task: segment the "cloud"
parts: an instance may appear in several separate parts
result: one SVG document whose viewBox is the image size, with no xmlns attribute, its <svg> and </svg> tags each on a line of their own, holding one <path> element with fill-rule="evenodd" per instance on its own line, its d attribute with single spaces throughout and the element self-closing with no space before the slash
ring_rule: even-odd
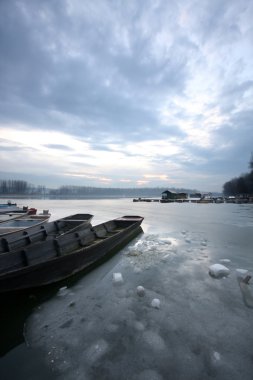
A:
<svg viewBox="0 0 253 380">
<path fill-rule="evenodd" d="M 70 151 L 74 150 L 68 146 L 60 144 L 44 144 L 44 147 L 51 149 L 55 149 L 58 150 L 56 149 L 67 151 L 69 150 Z"/>
<path fill-rule="evenodd" d="M 31 176 L 40 173 L 43 177 L 47 171 L 54 171 L 63 181 L 74 180 L 68 173 L 82 174 L 81 167 L 85 167 L 84 174 L 93 175 L 93 182 L 101 183 L 101 178 L 107 179 L 111 186 L 126 184 L 154 184 L 172 185 L 178 183 L 187 186 L 221 189 L 224 182 L 237 172 L 246 170 L 252 148 L 253 134 L 251 126 L 253 121 L 252 42 L 253 35 L 251 23 L 253 8 L 252 2 L 245 0 L 205 1 L 189 0 L 130 2 L 123 4 L 102 0 L 94 2 L 84 2 L 80 0 L 61 1 L 61 6 L 50 0 L 29 2 L 21 1 L 0 2 L 0 129 L 1 137 L 0 144 L 1 168 L 16 173 L 19 169 L 15 166 L 14 153 Z M 38 152 L 34 160 L 32 150 Z M 146 172 L 151 176 L 145 179 Z"/>
</svg>

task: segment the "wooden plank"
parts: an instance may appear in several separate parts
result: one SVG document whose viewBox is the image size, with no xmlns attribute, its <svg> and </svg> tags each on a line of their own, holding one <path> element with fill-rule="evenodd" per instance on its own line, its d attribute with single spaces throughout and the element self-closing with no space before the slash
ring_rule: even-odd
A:
<svg viewBox="0 0 253 380">
<path fill-rule="evenodd" d="M 29 265 L 33 265 L 41 263 L 46 261 L 57 256 L 58 254 L 57 249 L 55 245 L 54 240 L 50 240 L 48 241 L 41 243 L 43 244 L 39 243 L 31 246 L 29 246 L 22 250 L 23 254 L 25 257 L 28 266 Z M 10 255 L 12 254 L 11 252 Z"/>
<path fill-rule="evenodd" d="M 107 231 L 104 225 L 102 224 L 97 226 L 96 226 L 92 228 L 92 231 L 94 231 L 97 238 L 102 238 L 106 237 L 107 233 Z"/>
<path fill-rule="evenodd" d="M 116 225 L 114 221 L 113 220 L 105 223 L 104 224 L 105 229 L 109 232 L 113 232 L 116 228 Z"/>
<path fill-rule="evenodd" d="M 0 273 L 4 273 L 9 271 L 18 269 L 23 267 L 24 265 L 24 259 L 23 255 L 21 251 L 17 251 L 19 252 L 8 253 L 4 253 L 0 255 Z"/>
</svg>

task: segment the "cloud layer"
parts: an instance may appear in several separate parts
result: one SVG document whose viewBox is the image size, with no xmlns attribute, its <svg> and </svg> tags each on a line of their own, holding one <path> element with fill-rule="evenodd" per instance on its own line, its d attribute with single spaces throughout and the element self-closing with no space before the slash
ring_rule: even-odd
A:
<svg viewBox="0 0 253 380">
<path fill-rule="evenodd" d="M 48 180 L 46 185 L 73 184 L 100 186 L 174 186 L 219 191 L 227 180 L 246 171 L 252 149 L 253 93 L 253 30 L 252 26 L 253 2 L 246 0 L 213 1 L 199 0 L 127 2 L 99 0 L 94 2 L 78 0 L 50 1 L 4 1 L 0 2 L 0 169 L 2 175 L 16 175 Z"/>
</svg>

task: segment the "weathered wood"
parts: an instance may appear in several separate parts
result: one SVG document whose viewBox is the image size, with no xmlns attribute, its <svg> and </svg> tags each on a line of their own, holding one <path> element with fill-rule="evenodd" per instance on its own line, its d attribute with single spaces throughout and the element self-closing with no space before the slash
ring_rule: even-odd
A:
<svg viewBox="0 0 253 380">
<path fill-rule="evenodd" d="M 30 244 L 17 251 L 4 253 L 0 255 L 0 293 L 38 287 L 54 283 L 94 266 L 117 251 L 142 231 L 141 226 L 143 218 L 138 216 L 129 218 L 123 217 L 109 222 L 108 225 L 113 229 L 113 233 L 107 231 L 103 223 L 94 227 L 84 228 L 65 235 L 61 235 L 56 238 Z"/>
<path fill-rule="evenodd" d="M 47 241 L 42 244 L 37 244 L 30 246 L 29 246 L 22 250 L 24 256 L 26 260 L 27 265 L 29 266 L 38 264 L 44 262 L 57 256 L 58 254 L 57 249 L 56 249 L 54 240 L 51 240 Z M 9 254 L 12 255 L 13 253 Z"/>
<path fill-rule="evenodd" d="M 96 226 L 91 229 L 94 231 L 94 232 L 97 238 L 102 238 L 106 237 L 107 233 L 107 231 L 104 225 L 105 224 L 101 224 L 101 225 Z"/>
<path fill-rule="evenodd" d="M 75 214 L 75 215 L 64 218 L 38 226 L 34 226 L 27 230 L 14 233 L 6 236 L 0 239 L 0 253 L 14 251 L 31 244 L 41 241 L 56 238 L 62 234 L 66 234 L 84 227 L 85 226 L 89 226 L 90 221 L 93 216 L 89 214 Z"/>
<path fill-rule="evenodd" d="M 109 232 L 111 232 L 115 231 L 116 227 L 116 223 L 114 221 L 110 221 L 105 223 L 104 224 L 105 229 Z"/>
<path fill-rule="evenodd" d="M 11 254 L 7 253 L 0 255 L 0 274 L 2 273 L 6 273 L 9 271 L 13 271 L 20 268 L 24 267 L 25 263 L 24 257 L 21 251 L 18 251 Z"/>
</svg>

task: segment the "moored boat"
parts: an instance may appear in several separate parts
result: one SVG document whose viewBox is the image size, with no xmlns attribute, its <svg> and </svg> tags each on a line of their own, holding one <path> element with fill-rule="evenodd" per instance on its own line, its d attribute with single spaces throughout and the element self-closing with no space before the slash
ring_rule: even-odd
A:
<svg viewBox="0 0 253 380">
<path fill-rule="evenodd" d="M 100 263 L 125 245 L 142 231 L 141 224 L 144 217 L 136 216 L 123 216 L 123 217 L 111 220 L 93 227 L 91 226 L 63 236 L 43 242 L 39 242 L 20 250 L 6 253 L 0 255 L 0 293 L 36 288 L 59 282 L 84 270 L 89 270 Z"/>
<path fill-rule="evenodd" d="M 25 231 L 29 230 L 29 229 L 47 222 L 50 218 L 50 214 L 46 215 L 25 215 L 22 217 L 16 219 L 10 220 L 5 221 L 0 224 L 0 237 L 6 236 L 15 233 L 22 231 L 22 232 Z"/>
<path fill-rule="evenodd" d="M 88 225 L 93 217 L 93 215 L 89 214 L 75 214 L 54 221 L 41 224 L 42 223 L 34 225 L 27 229 L 23 230 L 19 230 L 14 233 L 8 234 L 1 238 L 0 235 L 0 253 L 8 252 L 19 249 L 28 245 L 34 244 L 39 241 L 56 238 L 58 236 L 72 232 L 73 232 Z M 44 214 L 36 216 L 40 218 L 46 217 L 49 218 L 50 214 Z M 1 223 L 0 225 L 0 232 L 1 230 Z"/>
<path fill-rule="evenodd" d="M 28 215 L 36 215 L 37 211 L 37 209 L 33 208 L 28 209 L 28 207 L 23 207 L 22 211 L 11 212 L 5 213 L 0 213 L 0 223 L 7 222 L 5 221 L 13 220 L 21 218 L 23 218 Z"/>
<path fill-rule="evenodd" d="M 7 221 L 16 219 L 21 218 L 29 214 L 22 212 L 15 212 L 17 213 L 12 213 L 0 214 L 0 224 L 4 222 L 8 222 Z"/>
</svg>

